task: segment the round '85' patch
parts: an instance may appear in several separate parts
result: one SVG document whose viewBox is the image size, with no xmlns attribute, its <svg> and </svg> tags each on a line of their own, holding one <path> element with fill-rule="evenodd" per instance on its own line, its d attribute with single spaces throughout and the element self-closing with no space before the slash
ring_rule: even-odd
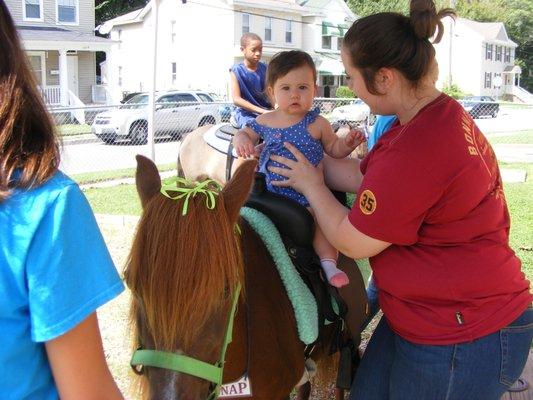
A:
<svg viewBox="0 0 533 400">
<path fill-rule="evenodd" d="M 363 214 L 368 215 L 372 214 L 376 209 L 377 203 L 375 196 L 372 191 L 371 191 L 367 189 L 362 192 L 362 193 L 360 197 L 359 204 L 360 210 L 361 210 Z"/>
</svg>

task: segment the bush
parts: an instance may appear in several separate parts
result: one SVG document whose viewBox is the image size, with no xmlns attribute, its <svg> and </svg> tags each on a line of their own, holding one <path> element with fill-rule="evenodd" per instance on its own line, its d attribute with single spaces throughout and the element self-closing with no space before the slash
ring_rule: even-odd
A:
<svg viewBox="0 0 533 400">
<path fill-rule="evenodd" d="M 451 97 L 455 99 L 459 99 L 465 96 L 466 95 L 458 86 L 454 84 L 450 85 L 449 84 L 445 84 L 442 89 L 442 93 L 443 92 Z"/>
<path fill-rule="evenodd" d="M 346 86 L 339 86 L 336 90 L 335 96 L 338 98 L 354 98 L 356 97 L 353 91 L 352 91 Z"/>
</svg>

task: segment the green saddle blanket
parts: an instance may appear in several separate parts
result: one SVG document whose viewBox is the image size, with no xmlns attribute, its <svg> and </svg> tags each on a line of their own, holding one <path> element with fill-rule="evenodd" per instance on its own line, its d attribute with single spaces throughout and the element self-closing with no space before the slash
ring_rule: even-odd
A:
<svg viewBox="0 0 533 400">
<path fill-rule="evenodd" d="M 297 327 L 300 340 L 307 345 L 315 342 L 318 337 L 318 313 L 316 300 L 309 289 L 300 276 L 286 251 L 280 235 L 277 229 L 270 219 L 262 213 L 254 209 L 247 207 L 242 207 L 239 214 L 247 221 L 254 230 L 262 239 L 273 259 L 293 307 L 297 323 Z"/>
</svg>

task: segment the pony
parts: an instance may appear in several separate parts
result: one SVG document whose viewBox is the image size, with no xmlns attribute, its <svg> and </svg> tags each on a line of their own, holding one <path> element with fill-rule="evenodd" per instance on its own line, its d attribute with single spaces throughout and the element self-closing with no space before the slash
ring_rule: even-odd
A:
<svg viewBox="0 0 533 400">
<path fill-rule="evenodd" d="M 177 171 L 179 176 L 192 180 L 198 180 L 203 177 L 208 176 L 223 185 L 226 183 L 227 155 L 216 150 L 204 141 L 204 133 L 213 126 L 207 125 L 198 128 L 188 134 L 182 139 L 177 160 Z M 350 284 L 340 289 L 339 293 L 348 307 L 348 312 L 345 319 L 351 333 L 354 343 L 359 344 L 361 327 L 368 311 L 364 280 L 359 270 L 353 261 L 340 253 L 337 266 L 344 271 L 350 278 Z M 324 162 L 331 163 L 330 168 L 335 168 L 334 163 L 342 163 L 344 160 L 337 160 L 325 156 Z M 346 128 L 347 122 L 338 122 L 334 128 L 335 132 Z M 232 162 L 230 170 L 230 177 L 234 174 L 239 162 Z M 325 181 L 328 185 L 335 186 L 334 182 L 329 181 L 326 169 Z"/>
<path fill-rule="evenodd" d="M 245 202 L 251 189 L 256 163 L 250 160 L 243 163 L 220 191 L 212 187 L 208 191 L 217 193 L 206 206 L 207 196 L 199 195 L 173 200 L 161 194 L 161 178 L 154 163 L 145 157 L 137 156 L 136 184 L 143 210 L 124 273 L 125 281 L 131 291 L 130 317 L 135 346 L 186 356 L 212 365 L 223 364 L 223 382 L 234 382 L 246 373 L 249 378 L 253 399 L 288 399 L 291 392 L 304 375 L 304 345 L 299 339 L 292 307 L 271 257 L 262 241 L 251 228 L 239 215 L 240 209 Z M 143 365 L 140 377 L 140 389 L 144 399 L 157 399 L 203 400 L 214 396 L 213 386 L 208 380 L 163 368 Z M 226 326 L 233 330 L 233 338 L 222 360 L 220 356 L 227 341 L 224 334 Z M 308 386 L 299 394 L 302 399 L 308 395 Z M 232 321 L 233 302 L 237 300 L 237 308 Z"/>
</svg>

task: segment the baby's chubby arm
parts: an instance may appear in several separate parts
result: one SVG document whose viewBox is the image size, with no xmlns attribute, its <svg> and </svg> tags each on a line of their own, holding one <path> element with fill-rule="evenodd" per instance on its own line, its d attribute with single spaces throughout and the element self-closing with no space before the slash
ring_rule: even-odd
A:
<svg viewBox="0 0 533 400">
<path fill-rule="evenodd" d="M 256 132 L 249 127 L 244 127 L 238 131 L 235 135 L 233 139 L 233 145 L 236 151 L 238 157 L 248 158 L 256 156 L 256 151 L 255 146 L 258 142 L 260 137 Z"/>
<path fill-rule="evenodd" d="M 359 145 L 367 139 L 361 130 L 355 129 L 350 130 L 345 136 L 341 137 L 334 133 L 330 123 L 324 117 L 319 116 L 316 121 L 319 125 L 321 136 L 321 140 L 325 153 L 334 158 L 343 158 L 347 156 Z"/>
</svg>

